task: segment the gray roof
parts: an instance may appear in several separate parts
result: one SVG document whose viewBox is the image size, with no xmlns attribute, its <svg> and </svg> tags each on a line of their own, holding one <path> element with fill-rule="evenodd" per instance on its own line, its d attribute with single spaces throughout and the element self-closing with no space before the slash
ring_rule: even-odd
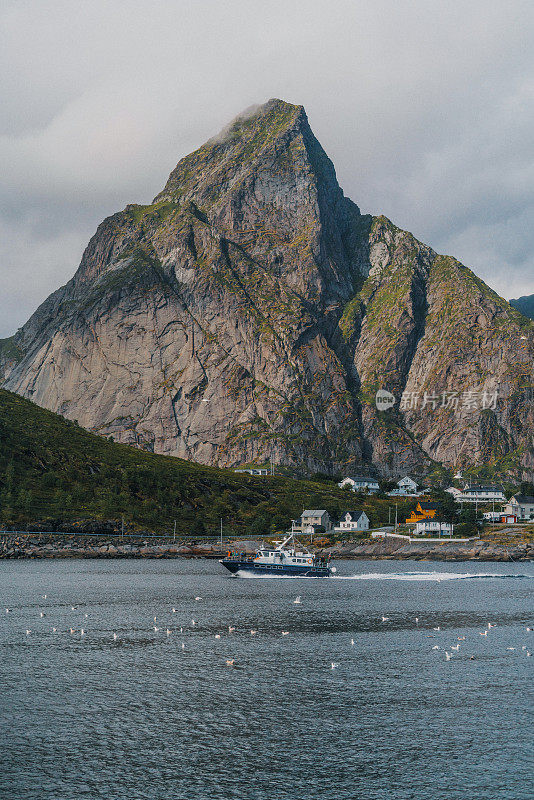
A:
<svg viewBox="0 0 534 800">
<path fill-rule="evenodd" d="M 521 494 L 517 494 L 512 497 L 520 504 L 534 504 L 534 496 L 523 495 Z"/>
<path fill-rule="evenodd" d="M 304 510 L 301 516 L 320 516 L 328 512 L 325 511 L 327 510 Z"/>
<path fill-rule="evenodd" d="M 366 482 L 374 483 L 378 483 L 377 479 L 373 477 L 369 476 L 348 476 L 351 480 L 359 482 L 365 481 Z"/>
<path fill-rule="evenodd" d="M 487 484 L 470 484 L 472 485 L 467 484 L 464 491 L 488 491 L 503 492 L 503 487 L 499 485 L 486 483 Z"/>
<path fill-rule="evenodd" d="M 342 517 L 346 517 L 346 514 L 350 514 L 352 519 L 359 519 L 364 512 L 363 509 L 355 509 L 357 510 L 348 511 L 343 513 Z"/>
</svg>

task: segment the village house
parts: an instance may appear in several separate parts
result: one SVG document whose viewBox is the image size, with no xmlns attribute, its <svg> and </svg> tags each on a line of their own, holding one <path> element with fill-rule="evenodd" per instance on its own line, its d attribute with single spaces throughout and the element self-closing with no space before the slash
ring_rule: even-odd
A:
<svg viewBox="0 0 534 800">
<path fill-rule="evenodd" d="M 530 496 L 519 494 L 517 494 L 510 498 L 504 509 L 506 514 L 514 515 L 518 521 L 527 521 L 534 520 L 534 496 Z"/>
<path fill-rule="evenodd" d="M 517 523 L 518 519 L 515 514 L 507 513 L 503 511 L 491 511 L 483 513 L 483 519 L 487 522 L 495 524 L 500 523 L 509 524 L 513 524 Z"/>
<path fill-rule="evenodd" d="M 337 485 L 341 488 L 350 487 L 352 491 L 359 492 L 377 493 L 380 489 L 379 483 L 374 478 L 357 476 L 350 476 L 345 478 Z"/>
<path fill-rule="evenodd" d="M 406 524 L 413 524 L 428 519 L 432 519 L 436 516 L 437 510 L 437 505 L 430 503 L 424 503 L 418 502 L 415 510 L 411 512 L 410 516 L 406 520 Z"/>
<path fill-rule="evenodd" d="M 326 510 L 321 510 L 309 509 L 304 511 L 299 519 L 294 522 L 294 529 L 296 532 L 307 533 L 314 533 L 318 528 L 322 527 L 326 531 L 330 531 L 332 528 L 332 523 L 329 515 Z"/>
<path fill-rule="evenodd" d="M 344 533 L 363 531 L 368 531 L 370 522 L 368 517 L 362 509 L 358 509 L 351 511 L 347 511 L 334 529 L 335 532 Z"/>
<path fill-rule="evenodd" d="M 233 470 L 235 474 L 236 473 L 245 473 L 249 474 L 253 476 L 266 476 L 269 474 L 269 470 L 266 468 L 238 468 Z"/>
<path fill-rule="evenodd" d="M 494 484 L 466 484 L 461 491 L 452 486 L 446 490 L 453 495 L 456 502 L 463 503 L 475 503 L 479 504 L 492 503 L 506 503 L 506 498 L 502 487 Z"/>
<path fill-rule="evenodd" d="M 407 497 L 408 496 L 419 496 L 417 482 L 408 476 L 406 476 L 397 482 L 397 488 L 387 494 L 392 497 L 397 496 Z"/>
<path fill-rule="evenodd" d="M 416 523 L 414 530 L 414 535 L 428 535 L 428 534 L 440 536 L 444 535 L 449 536 L 453 536 L 454 526 L 452 523 L 431 519 L 425 519 Z"/>
</svg>

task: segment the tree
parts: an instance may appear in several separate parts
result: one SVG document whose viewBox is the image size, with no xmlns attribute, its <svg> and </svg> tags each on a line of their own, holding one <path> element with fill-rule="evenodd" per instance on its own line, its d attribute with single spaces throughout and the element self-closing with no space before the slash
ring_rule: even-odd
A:
<svg viewBox="0 0 534 800">
<path fill-rule="evenodd" d="M 267 535 L 269 531 L 269 521 L 267 517 L 263 515 L 260 515 L 255 518 L 249 529 L 250 534 L 254 537 Z"/>
</svg>

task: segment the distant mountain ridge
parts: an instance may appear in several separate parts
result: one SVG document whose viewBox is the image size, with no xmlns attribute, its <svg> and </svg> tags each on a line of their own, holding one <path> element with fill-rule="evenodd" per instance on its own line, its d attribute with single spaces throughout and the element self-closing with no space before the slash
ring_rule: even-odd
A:
<svg viewBox="0 0 534 800">
<path fill-rule="evenodd" d="M 339 187 L 333 165 L 312 132 L 303 108 L 273 99 L 238 118 L 219 135 L 179 162 L 161 193 L 148 206 L 132 205 L 104 220 L 89 243 L 73 280 L 50 296 L 16 335 L 0 345 L 0 363 L 6 387 L 95 431 L 159 452 L 220 466 L 275 461 L 305 472 L 371 472 L 391 476 L 426 472 L 441 464 L 460 466 L 484 462 L 505 473 L 528 478 L 534 466 L 533 325 L 453 257 L 439 255 L 382 216 L 364 215 Z M 388 412 L 376 409 L 375 394 L 382 389 L 394 394 L 395 404 Z"/>
<path fill-rule="evenodd" d="M 534 320 L 534 294 L 529 296 L 523 296 L 517 299 L 510 300 L 510 304 L 519 311 L 526 316 Z"/>
</svg>

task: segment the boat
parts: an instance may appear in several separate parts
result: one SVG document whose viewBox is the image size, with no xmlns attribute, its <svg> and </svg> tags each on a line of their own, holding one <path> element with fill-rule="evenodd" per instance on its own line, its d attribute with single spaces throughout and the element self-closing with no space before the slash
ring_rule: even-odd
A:
<svg viewBox="0 0 534 800">
<path fill-rule="evenodd" d="M 262 575 L 274 577 L 290 576 L 295 577 L 330 577 L 337 569 L 330 566 L 330 558 L 326 556 L 318 556 L 310 551 L 298 541 L 292 528 L 283 541 L 275 542 L 276 547 L 270 546 L 262 546 L 254 555 L 229 551 L 226 557 L 220 560 L 221 564 L 234 575 L 245 574 Z"/>
</svg>

